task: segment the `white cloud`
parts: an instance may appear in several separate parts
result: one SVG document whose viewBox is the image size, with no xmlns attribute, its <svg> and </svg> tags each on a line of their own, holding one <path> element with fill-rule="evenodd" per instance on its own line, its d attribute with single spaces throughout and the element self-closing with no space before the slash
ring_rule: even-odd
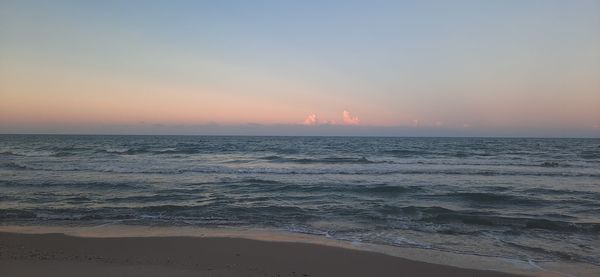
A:
<svg viewBox="0 0 600 277">
<path fill-rule="evenodd" d="M 303 125 L 309 126 L 326 125 L 338 125 L 336 124 L 345 125 L 356 125 L 360 124 L 360 119 L 356 116 L 354 116 L 349 112 L 345 110 L 342 113 L 342 118 L 341 122 L 337 122 L 334 120 L 320 120 L 318 116 L 315 114 L 310 114 L 300 123 Z"/>
<path fill-rule="evenodd" d="M 354 116 L 351 115 L 349 111 L 344 110 L 342 114 L 343 119 L 343 123 L 349 125 L 356 125 L 360 123 L 360 119 L 358 117 Z"/>
<path fill-rule="evenodd" d="M 316 114 L 311 114 L 307 116 L 302 123 L 303 124 L 309 126 L 315 126 L 319 124 L 319 122 L 318 118 Z"/>
</svg>

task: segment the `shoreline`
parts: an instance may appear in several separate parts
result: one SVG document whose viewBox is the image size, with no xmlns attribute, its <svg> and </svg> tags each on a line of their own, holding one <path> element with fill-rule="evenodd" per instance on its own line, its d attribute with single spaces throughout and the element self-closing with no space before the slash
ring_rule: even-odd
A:
<svg viewBox="0 0 600 277">
<path fill-rule="evenodd" d="M 74 237 L 61 234 L 30 234 L 0 233 L 0 243 L 3 249 L 0 258 L 0 274 L 8 276 L 79 276 L 83 275 L 94 276 L 166 276 L 305 276 L 398 276 L 401 271 L 406 276 L 457 276 L 505 277 L 518 276 L 500 272 L 465 269 L 408 260 L 376 253 L 312 244 L 293 242 L 272 242 L 239 238 L 193 237 L 146 237 L 94 238 Z"/>
<path fill-rule="evenodd" d="M 378 272 L 376 276 L 397 276 L 397 270 L 417 270 L 411 275 L 433 276 L 595 276 L 600 268 L 592 265 L 561 263 L 550 263 L 538 264 L 508 259 L 446 252 L 429 249 L 409 248 L 340 241 L 312 235 L 260 229 L 128 226 L 116 225 L 100 225 L 83 227 L 51 226 L 0 226 L 0 241 L 4 254 L 0 258 L 0 268 L 22 270 L 44 269 L 54 273 L 57 269 L 47 268 L 62 264 L 67 267 L 93 269 L 97 271 L 114 270 L 110 275 L 120 275 L 122 270 L 129 270 L 126 275 L 131 275 L 136 271 L 145 272 L 145 268 L 158 266 L 153 262 L 142 262 L 143 266 L 126 262 L 134 257 L 148 255 L 148 253 L 133 253 L 128 257 L 122 257 L 116 264 L 103 261 L 60 258 L 56 255 L 65 251 L 65 245 L 90 244 L 89 249 L 83 248 L 76 253 L 91 251 L 86 257 L 94 257 L 94 249 L 101 248 L 105 257 L 120 257 L 121 244 L 144 245 L 157 248 L 155 252 L 172 243 L 180 244 L 183 250 L 172 248 L 170 252 L 154 257 L 153 260 L 171 261 L 170 263 L 159 265 L 157 271 L 168 270 L 172 276 L 187 276 L 210 268 L 209 264 L 200 264 L 194 267 L 185 266 L 181 257 L 172 259 L 179 251 L 187 252 L 190 258 L 199 254 L 189 248 L 187 244 L 221 249 L 229 254 L 221 253 L 221 259 L 212 263 L 221 265 L 219 273 L 212 268 L 204 273 L 209 273 L 213 276 L 277 276 L 285 273 L 300 272 L 298 268 L 306 269 L 308 276 L 366 276 L 352 274 L 362 272 L 358 269 L 347 272 L 335 272 L 344 269 L 333 265 L 344 260 L 347 255 L 358 255 L 356 263 L 372 268 L 387 268 L 391 270 Z M 333 256 L 325 256 L 321 266 L 313 268 L 311 264 L 307 264 L 296 262 L 297 269 L 270 267 L 267 260 L 245 260 L 247 267 L 236 271 L 232 269 L 227 256 L 234 250 L 239 252 L 243 250 L 235 248 L 240 244 L 252 244 L 252 252 L 246 252 L 244 256 L 265 255 L 280 258 L 290 264 L 294 264 L 294 260 L 326 251 L 333 251 Z M 15 243 L 26 243 L 33 253 L 46 253 L 46 255 L 36 256 L 32 259 L 27 258 L 26 251 L 15 248 Z M 270 274 L 256 275 L 248 270 L 253 264 L 262 265 L 263 271 Z M 297 256 L 296 251 L 299 246 L 305 255 Z M 114 244 L 110 247 L 105 245 L 106 240 Z M 13 258 L 7 257 L 5 253 L 11 253 Z"/>
</svg>

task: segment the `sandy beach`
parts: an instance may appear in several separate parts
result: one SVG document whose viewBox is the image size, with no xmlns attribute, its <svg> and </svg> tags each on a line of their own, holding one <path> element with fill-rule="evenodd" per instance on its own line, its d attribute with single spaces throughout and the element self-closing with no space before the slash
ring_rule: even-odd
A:
<svg viewBox="0 0 600 277">
<path fill-rule="evenodd" d="M 479 276 L 518 276 L 499 272 L 465 269 L 416 261 L 375 253 L 314 244 L 286 242 L 271 242 L 237 238 L 160 237 L 86 238 L 69 236 L 62 234 L 30 234 L 0 233 L 0 275 L 5 276 Z"/>
</svg>

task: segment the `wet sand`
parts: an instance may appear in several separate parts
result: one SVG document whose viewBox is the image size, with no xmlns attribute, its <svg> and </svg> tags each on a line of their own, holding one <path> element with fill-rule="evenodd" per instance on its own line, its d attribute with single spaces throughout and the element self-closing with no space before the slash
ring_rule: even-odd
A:
<svg viewBox="0 0 600 277">
<path fill-rule="evenodd" d="M 62 234 L 21 234 L 0 232 L 0 276 L 167 276 L 171 277 L 182 276 L 386 276 L 469 276 L 487 277 L 518 276 L 501 272 L 467 269 L 410 260 L 383 254 L 308 243 L 263 241 L 240 238 L 164 237 L 139 237 L 93 238 L 75 237 Z"/>
</svg>

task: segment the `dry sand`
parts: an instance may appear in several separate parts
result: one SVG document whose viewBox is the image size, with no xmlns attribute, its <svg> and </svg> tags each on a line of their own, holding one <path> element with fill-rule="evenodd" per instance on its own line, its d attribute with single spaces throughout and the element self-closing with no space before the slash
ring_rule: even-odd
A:
<svg viewBox="0 0 600 277">
<path fill-rule="evenodd" d="M 490 276 L 517 276 L 499 272 L 465 269 L 410 260 L 377 253 L 306 243 L 262 241 L 238 238 L 161 237 L 86 238 L 69 236 L 62 234 L 28 234 L 0 233 L 0 276 L 167 276 L 171 277 L 182 276 L 379 276 Z"/>
</svg>

